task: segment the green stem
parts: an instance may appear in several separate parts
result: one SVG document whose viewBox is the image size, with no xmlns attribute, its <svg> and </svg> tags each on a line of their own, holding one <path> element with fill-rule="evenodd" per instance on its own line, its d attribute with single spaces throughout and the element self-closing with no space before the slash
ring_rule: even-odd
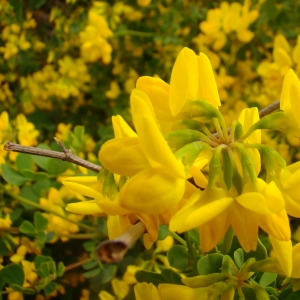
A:
<svg viewBox="0 0 300 300">
<path fill-rule="evenodd" d="M 98 237 L 102 235 L 99 234 L 55 234 L 60 237 L 65 237 L 71 239 L 93 239 Z"/>
<path fill-rule="evenodd" d="M 169 235 L 171 236 L 180 243 L 185 246 L 187 246 L 187 244 L 185 240 L 180 237 L 180 236 L 175 233 L 171 231 L 169 231 Z"/>
<path fill-rule="evenodd" d="M 228 254 L 230 250 L 232 244 L 233 236 L 233 228 L 230 226 L 227 231 L 225 235 L 221 249 L 221 253 L 224 255 Z"/>
<path fill-rule="evenodd" d="M 6 188 L 1 183 L 0 185 L 0 189 L 1 189 L 7 194 L 13 198 L 24 204 L 28 205 L 46 212 L 50 213 L 59 217 L 71 223 L 73 223 L 87 230 L 93 231 L 97 231 L 96 230 L 95 228 L 81 223 L 67 218 L 66 216 L 63 216 L 47 207 L 43 206 L 39 204 L 26 199 L 20 196 L 13 193 Z"/>
<path fill-rule="evenodd" d="M 198 274 L 197 267 L 197 254 L 195 248 L 194 248 L 190 239 L 189 233 L 187 230 L 184 234 L 186 242 L 187 247 L 191 256 L 193 264 L 193 267 L 195 274 Z"/>
<path fill-rule="evenodd" d="M 152 37 L 156 34 L 153 32 L 154 33 L 150 32 L 143 32 L 132 30 L 122 30 L 120 31 L 114 32 L 114 34 L 112 38 L 120 36 L 128 35 L 132 35 L 146 37 Z"/>
</svg>

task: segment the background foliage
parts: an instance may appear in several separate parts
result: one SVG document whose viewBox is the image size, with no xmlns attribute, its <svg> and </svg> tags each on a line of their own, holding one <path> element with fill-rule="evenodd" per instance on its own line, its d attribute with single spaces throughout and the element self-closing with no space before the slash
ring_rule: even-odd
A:
<svg viewBox="0 0 300 300">
<path fill-rule="evenodd" d="M 280 98 L 283 77 L 290 67 L 300 76 L 300 3 L 291 0 L 279 1 L 272 0 L 235 2 L 178 0 L 152 1 L 147 0 L 109 1 L 62 0 L 48 1 L 0 0 L 1 37 L 0 42 L 0 161 L 2 170 L 0 204 L 0 294 L 7 295 L 8 299 L 42 299 L 46 298 L 69 299 L 102 299 L 133 299 L 132 285 L 136 282 L 134 274 L 137 270 L 143 270 L 136 276 L 138 281 L 159 282 L 178 282 L 177 274 L 170 269 L 164 269 L 162 273 L 153 279 L 147 272 L 160 270 L 170 266 L 184 273 L 192 263 L 183 245 L 175 245 L 166 228 L 161 227 L 160 238 L 155 249 L 145 251 L 139 241 L 119 265 L 100 265 L 94 258 L 94 247 L 108 236 L 104 217 L 83 217 L 67 213 L 64 209 L 66 204 L 84 197 L 65 189 L 61 183 L 62 178 L 78 174 L 96 174 L 83 168 L 53 159 L 6 152 L 2 147 L 7 140 L 27 146 L 37 146 L 47 149 L 60 150 L 53 140 L 54 135 L 77 155 L 96 163 L 98 150 L 103 143 L 112 137 L 111 116 L 119 113 L 130 123 L 129 94 L 135 86 L 137 78 L 144 75 L 157 76 L 168 82 L 172 66 L 179 51 L 185 46 L 206 54 L 212 62 L 221 99 L 223 113 L 229 121 L 235 118 L 241 109 L 248 106 L 264 107 Z M 299 139 L 265 134 L 264 139 L 273 145 L 289 163 L 299 159 Z M 300 229 L 296 220 L 291 220 L 294 240 L 300 242 Z M 278 299 L 292 299 L 288 292 L 283 292 Z M 262 233 L 261 240 L 269 252 L 269 244 Z M 268 283 L 274 288 L 281 288 L 274 280 Z M 78 260 L 84 269 L 75 269 Z M 196 243 L 198 238 L 191 233 Z M 276 291 L 273 299 L 277 299 Z"/>
</svg>

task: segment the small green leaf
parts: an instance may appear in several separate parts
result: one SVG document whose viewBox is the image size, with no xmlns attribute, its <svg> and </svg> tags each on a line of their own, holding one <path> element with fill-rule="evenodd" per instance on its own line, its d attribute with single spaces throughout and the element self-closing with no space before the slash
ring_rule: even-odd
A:
<svg viewBox="0 0 300 300">
<path fill-rule="evenodd" d="M 58 285 L 54 282 L 50 282 L 44 287 L 45 295 L 47 296 L 49 295 L 56 290 L 57 286 Z"/>
<path fill-rule="evenodd" d="M 213 273 L 219 273 L 221 270 L 222 265 L 223 255 L 218 253 L 213 253 L 215 254 L 209 254 L 205 256 L 198 260 L 197 267 L 197 268 L 199 275 L 205 275 Z"/>
<path fill-rule="evenodd" d="M 234 252 L 234 260 L 236 264 L 239 268 L 244 264 L 244 251 L 240 248 L 238 249 Z"/>
<path fill-rule="evenodd" d="M 39 212 L 35 212 L 34 217 L 34 224 L 36 228 L 39 231 L 41 231 L 45 230 L 48 224 L 48 219 L 45 217 Z"/>
<path fill-rule="evenodd" d="M 142 271 L 138 271 L 135 273 L 135 277 L 138 282 L 143 283 L 141 282 L 151 283 L 157 286 L 157 285 L 161 283 L 165 283 L 166 282 L 162 275 L 154 272 L 150 272 L 141 270 Z"/>
<path fill-rule="evenodd" d="M 160 224 L 159 227 L 158 236 L 158 240 L 164 240 L 169 234 L 168 226 Z"/>
<path fill-rule="evenodd" d="M 0 279 L 9 284 L 10 285 L 15 284 L 21 286 L 23 285 L 25 279 L 25 275 L 23 269 L 20 265 L 16 264 L 11 264 L 7 266 L 6 266 L 0 270 Z"/>
<path fill-rule="evenodd" d="M 16 165 L 18 169 L 18 170 L 22 172 L 24 170 L 29 170 L 33 171 L 34 166 L 32 156 L 28 154 L 20 153 L 19 153 L 16 159 Z M 25 174 L 24 176 L 26 176 Z"/>
<path fill-rule="evenodd" d="M 34 189 L 34 185 L 30 185 L 28 186 L 23 186 L 19 195 L 20 196 L 31 201 L 35 203 L 39 203 L 39 198 L 40 200 L 39 194 L 36 193 Z M 22 206 L 27 210 L 32 210 L 35 208 L 31 206 L 30 205 L 21 203 Z"/>
<path fill-rule="evenodd" d="M 59 262 L 57 266 L 57 277 L 59 277 L 63 276 L 65 269 L 65 267 L 63 263 L 61 262 Z"/>
<path fill-rule="evenodd" d="M 88 270 L 97 266 L 98 264 L 99 263 L 95 260 L 93 261 L 91 261 L 87 263 L 82 266 L 85 270 Z"/>
<path fill-rule="evenodd" d="M 26 220 L 25 221 L 24 220 L 20 226 L 19 231 L 29 236 L 34 237 L 36 234 L 35 229 L 32 223 Z"/>
<path fill-rule="evenodd" d="M 180 285 L 184 285 L 183 284 L 181 280 L 181 276 L 176 272 L 175 272 L 171 269 L 163 269 L 161 273 L 162 277 L 169 283 Z"/>
<path fill-rule="evenodd" d="M 261 287 L 265 288 L 275 281 L 277 277 L 277 274 L 265 272 L 260 279 L 259 284 Z"/>
<path fill-rule="evenodd" d="M 40 265 L 45 262 L 48 262 L 53 261 L 52 257 L 49 256 L 39 255 L 37 256 L 36 256 L 34 260 L 35 268 L 38 269 L 39 269 Z"/>
<path fill-rule="evenodd" d="M 188 257 L 187 255 L 188 251 L 187 247 L 186 247 L 182 245 L 173 245 L 175 246 L 171 247 L 167 254 L 168 260 L 170 264 L 170 266 L 179 270 L 182 271 L 186 270 L 186 269 L 188 265 Z"/>
<path fill-rule="evenodd" d="M 2 169 L 2 175 L 5 180 L 9 183 L 15 185 L 20 186 L 27 182 L 29 179 L 25 177 L 20 173 L 18 172 L 8 165 L 4 164 L 3 163 L 1 167 Z"/>
<path fill-rule="evenodd" d="M 48 163 L 50 159 L 49 157 L 39 156 L 33 155 L 35 156 L 32 156 L 33 161 L 42 169 L 47 171 L 47 169 Z M 48 146 L 44 144 L 39 144 L 38 147 L 39 148 L 47 150 L 51 150 L 52 149 Z"/>
<path fill-rule="evenodd" d="M 35 172 L 31 170 L 25 169 L 21 171 L 22 175 L 24 175 L 26 177 L 32 179 L 30 180 L 38 181 L 45 180 L 49 178 L 48 174 L 44 172 Z"/>
<path fill-rule="evenodd" d="M 87 278 L 92 278 L 96 276 L 101 273 L 101 268 L 98 267 L 98 268 L 93 269 L 87 272 L 83 273 L 83 276 Z"/>
<path fill-rule="evenodd" d="M 101 283 L 106 283 L 110 281 L 114 277 L 117 270 L 117 266 L 115 265 L 104 265 L 102 269 L 101 270 Z"/>
<path fill-rule="evenodd" d="M 52 175 L 58 175 L 64 172 L 70 167 L 70 163 L 61 161 L 62 160 L 56 160 L 58 159 L 50 158 L 47 164 L 47 172 Z"/>
<path fill-rule="evenodd" d="M 26 288 L 22 288 L 24 287 L 14 284 L 13 284 L 9 286 L 14 290 L 19 292 L 23 294 L 32 295 L 36 293 L 37 292 L 32 289 Z"/>
<path fill-rule="evenodd" d="M 42 247 L 43 249 L 45 242 L 46 238 L 46 234 L 45 231 L 38 231 L 37 233 L 37 237 L 38 243 L 41 249 Z"/>
</svg>

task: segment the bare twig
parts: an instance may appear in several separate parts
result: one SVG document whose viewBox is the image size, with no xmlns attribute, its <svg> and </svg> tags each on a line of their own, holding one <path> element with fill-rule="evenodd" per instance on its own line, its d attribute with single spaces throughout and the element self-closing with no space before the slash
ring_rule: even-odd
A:
<svg viewBox="0 0 300 300">
<path fill-rule="evenodd" d="M 58 139 L 55 139 L 58 144 L 59 144 L 63 151 L 64 152 L 60 152 L 51 150 L 41 149 L 42 148 L 24 146 L 10 142 L 6 142 L 4 146 L 4 150 L 29 154 L 54 158 L 64 160 L 62 161 L 67 161 L 86 168 L 92 170 L 96 172 L 98 172 L 101 170 L 101 166 L 92 163 L 80 158 L 71 152 L 71 150 L 66 149 Z"/>
<path fill-rule="evenodd" d="M 259 111 L 259 115 L 260 117 L 261 118 L 279 109 L 280 107 L 280 100 L 279 100 L 275 101 L 275 102 L 271 104 Z"/>
<path fill-rule="evenodd" d="M 120 236 L 110 241 L 105 241 L 101 243 L 96 249 L 96 257 L 98 257 L 101 262 L 106 263 L 112 263 L 119 262 L 124 256 L 127 251 L 138 238 L 143 234 L 144 234 L 146 229 L 144 224 L 139 221 L 132 227 Z"/>
</svg>

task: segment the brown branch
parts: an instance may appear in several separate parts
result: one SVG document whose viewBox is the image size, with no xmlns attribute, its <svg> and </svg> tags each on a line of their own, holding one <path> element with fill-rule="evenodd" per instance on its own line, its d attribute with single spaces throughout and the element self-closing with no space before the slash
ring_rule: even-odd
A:
<svg viewBox="0 0 300 300">
<path fill-rule="evenodd" d="M 55 139 L 58 144 L 62 148 L 63 152 L 61 152 L 33 147 L 24 146 L 10 142 L 6 142 L 4 146 L 4 150 L 22 153 L 48 157 L 59 159 L 70 162 L 75 164 L 97 172 L 101 171 L 101 166 L 92 163 L 80 158 L 74 154 L 72 153 L 70 149 L 66 149 L 61 142 L 57 139 Z"/>
<path fill-rule="evenodd" d="M 279 109 L 280 107 L 280 100 L 279 100 L 275 101 L 275 102 L 271 104 L 259 111 L 259 115 L 261 119 L 262 118 L 267 115 Z"/>
<path fill-rule="evenodd" d="M 66 272 L 78 267 L 83 265 L 93 260 L 91 258 L 87 258 L 87 259 L 71 264 L 65 267 L 64 272 Z"/>
<path fill-rule="evenodd" d="M 139 221 L 132 227 L 125 232 L 120 236 L 112 240 L 103 242 L 97 247 L 95 252 L 97 257 L 101 262 L 106 263 L 115 263 L 121 261 L 127 251 L 140 236 L 145 233 L 146 229 L 144 224 Z"/>
</svg>

